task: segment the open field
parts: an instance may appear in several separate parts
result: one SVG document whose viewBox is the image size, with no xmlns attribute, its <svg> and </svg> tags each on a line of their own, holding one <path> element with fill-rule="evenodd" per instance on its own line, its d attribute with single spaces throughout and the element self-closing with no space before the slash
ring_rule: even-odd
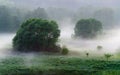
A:
<svg viewBox="0 0 120 75">
<path fill-rule="evenodd" d="M 0 75 L 120 75 L 120 61 L 118 60 L 112 60 L 106 61 L 106 59 L 103 59 L 89 58 L 90 59 L 86 58 L 73 57 L 63 56 L 46 55 L 40 55 L 42 56 L 38 55 L 34 56 L 32 55 L 28 55 L 26 56 L 14 56 L 1 59 L 0 66 Z"/>
</svg>

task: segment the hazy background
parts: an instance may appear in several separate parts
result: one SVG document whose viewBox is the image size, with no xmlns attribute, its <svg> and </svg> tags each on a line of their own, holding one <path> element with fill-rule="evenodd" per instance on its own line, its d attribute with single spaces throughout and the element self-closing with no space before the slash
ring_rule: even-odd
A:
<svg viewBox="0 0 120 75">
<path fill-rule="evenodd" d="M 7 27 L 7 26 L 0 24 L 1 29 L 0 38 L 0 50 L 2 51 L 7 48 L 11 48 L 12 46 L 12 38 L 14 37 L 15 33 L 19 27 L 22 22 L 27 19 L 31 17 L 35 18 L 40 15 L 38 14 L 39 15 L 34 14 L 40 10 L 44 10 L 44 12 L 41 12 L 45 14 L 46 15 L 41 18 L 52 20 L 58 21 L 57 22 L 61 30 L 60 43 L 61 45 L 65 45 L 72 51 L 81 51 L 101 53 L 95 49 L 99 45 L 103 46 L 103 50 L 102 52 L 110 53 L 114 53 L 119 51 L 120 45 L 120 22 L 119 24 L 120 16 L 120 4 L 120 0 L 0 0 L 0 7 L 2 7 L 1 9 L 4 9 L 5 12 L 8 12 L 8 9 L 10 12 L 5 14 L 3 13 L 5 15 L 9 15 L 8 24 L 8 28 L 4 28 Z M 103 29 L 104 34 L 99 36 L 98 37 L 98 38 L 90 40 L 91 39 L 82 39 L 76 40 L 70 37 L 74 34 L 74 28 L 77 21 L 81 19 L 85 19 L 89 18 L 94 18 L 99 20 L 102 22 L 104 30 Z M 12 28 L 13 25 L 13 29 L 12 29 L 9 30 L 9 28 Z M 2 23 L 3 18 L 0 20 Z M 0 15 L 1 13 L 2 10 L 0 10 Z M 6 24 L 6 18 L 4 21 L 5 21 Z M 39 8 L 41 9 L 38 10 L 38 8 Z M 4 8 L 3 6 L 4 6 L 6 7 Z M 7 29 L 8 31 L 6 32 Z M 6 10 L 7 7 L 7 11 Z M 41 17 L 41 15 L 39 16 Z M 3 17 L 5 17 L 4 15 Z M 13 21 L 10 21 L 11 20 Z M 15 31 L 12 31 L 13 30 Z M 8 33 L 9 32 L 9 35 Z"/>
</svg>

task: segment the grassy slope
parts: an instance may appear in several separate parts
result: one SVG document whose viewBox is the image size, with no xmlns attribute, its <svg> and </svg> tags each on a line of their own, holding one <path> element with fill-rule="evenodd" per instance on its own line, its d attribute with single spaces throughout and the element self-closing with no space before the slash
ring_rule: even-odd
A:
<svg viewBox="0 0 120 75">
<path fill-rule="evenodd" d="M 120 61 L 109 61 L 88 59 L 81 59 L 76 57 L 72 57 L 56 56 L 37 56 L 39 57 L 34 57 L 30 59 L 29 59 L 22 57 L 13 57 L 5 59 L 1 59 L 3 60 L 0 62 L 0 75 L 120 75 Z"/>
</svg>

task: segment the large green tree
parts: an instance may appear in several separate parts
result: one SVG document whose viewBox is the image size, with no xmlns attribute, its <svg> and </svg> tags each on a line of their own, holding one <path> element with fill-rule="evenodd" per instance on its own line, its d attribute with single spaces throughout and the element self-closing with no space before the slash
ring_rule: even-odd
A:
<svg viewBox="0 0 120 75">
<path fill-rule="evenodd" d="M 75 33 L 75 36 L 78 37 L 91 38 L 95 37 L 98 33 L 100 33 L 102 29 L 102 25 L 100 21 L 93 19 L 82 19 L 78 21 L 74 29 Z"/>
<path fill-rule="evenodd" d="M 27 52 L 32 51 L 57 51 L 61 48 L 57 46 L 56 43 L 58 40 L 59 35 L 60 37 L 60 29 L 59 31 L 58 26 L 56 22 L 55 21 L 51 21 L 40 19 L 30 19 L 28 20 L 22 24 L 13 40 L 13 46 L 15 50 L 20 51 L 29 51 Z"/>
</svg>

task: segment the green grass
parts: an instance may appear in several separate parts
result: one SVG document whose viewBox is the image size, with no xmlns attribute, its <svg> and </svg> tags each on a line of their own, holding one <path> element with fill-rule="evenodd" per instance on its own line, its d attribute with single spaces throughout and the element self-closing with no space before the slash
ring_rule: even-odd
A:
<svg viewBox="0 0 120 75">
<path fill-rule="evenodd" d="M 120 75 L 120 61 L 112 61 L 114 60 L 109 61 L 93 59 L 81 59 L 77 57 L 73 57 L 59 56 L 36 56 L 30 59 L 28 59 L 24 57 L 12 57 L 4 59 L 1 60 L 0 65 L 0 75 Z"/>
</svg>

